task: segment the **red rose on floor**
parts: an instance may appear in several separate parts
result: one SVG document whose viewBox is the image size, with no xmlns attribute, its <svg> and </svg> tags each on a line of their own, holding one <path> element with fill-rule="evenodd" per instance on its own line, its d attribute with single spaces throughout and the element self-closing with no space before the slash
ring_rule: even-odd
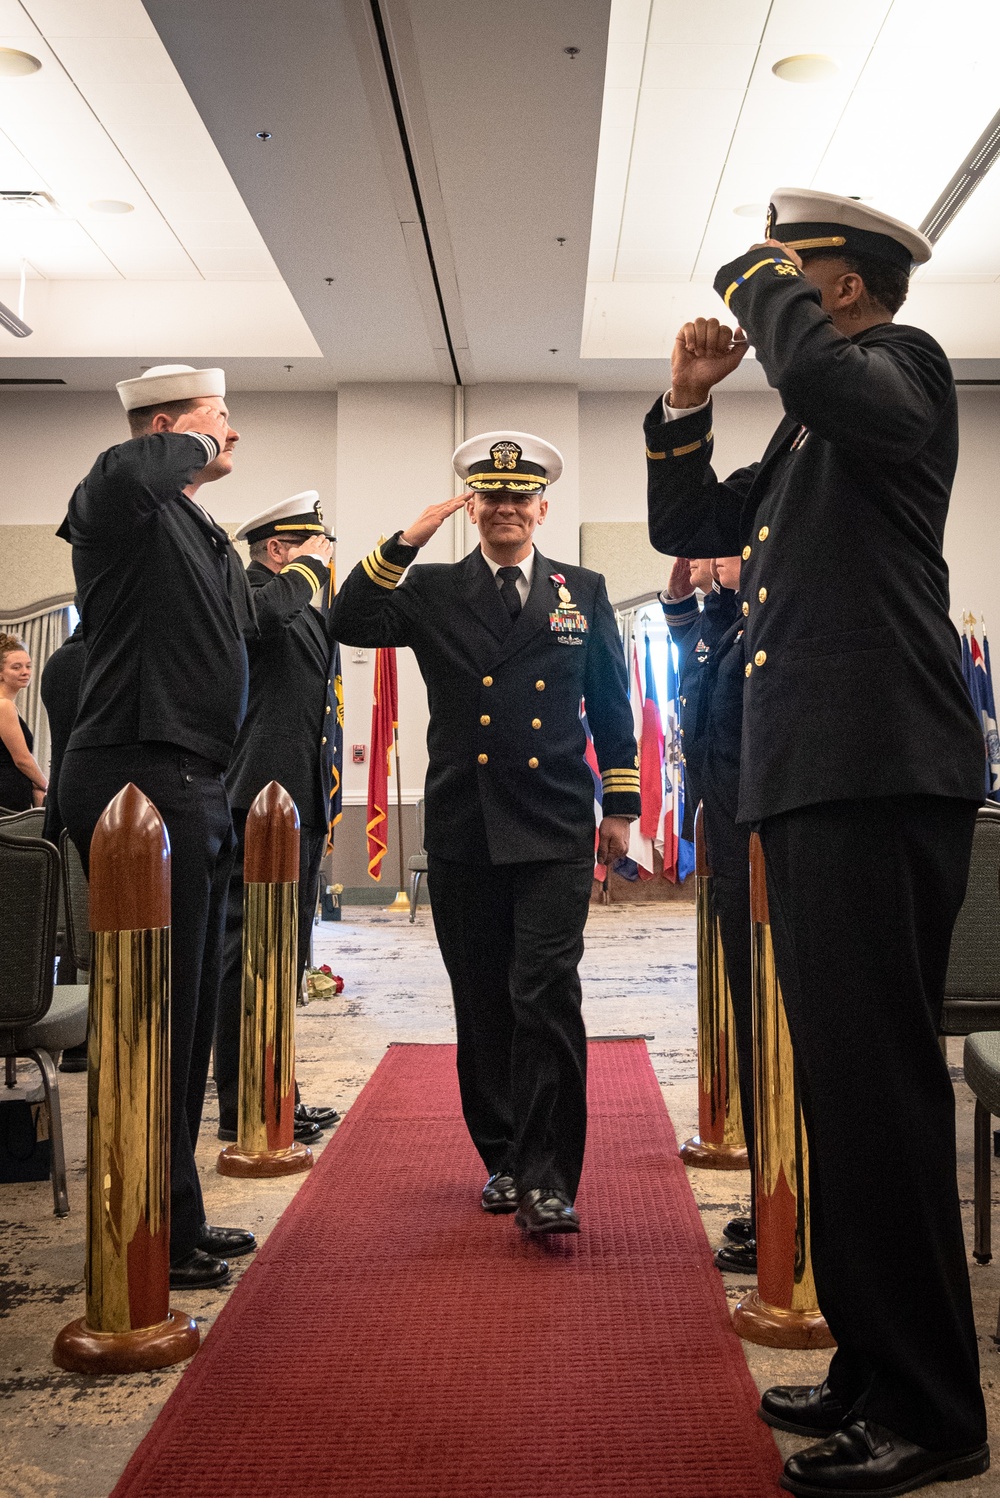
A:
<svg viewBox="0 0 1000 1498">
<path fill-rule="evenodd" d="M 332 971 L 329 965 L 323 964 L 319 970 L 324 974 L 332 977 Z"/>
<path fill-rule="evenodd" d="M 332 975 L 335 988 L 335 993 L 339 994 L 343 992 L 345 984 L 343 978 L 338 975 Z"/>
</svg>

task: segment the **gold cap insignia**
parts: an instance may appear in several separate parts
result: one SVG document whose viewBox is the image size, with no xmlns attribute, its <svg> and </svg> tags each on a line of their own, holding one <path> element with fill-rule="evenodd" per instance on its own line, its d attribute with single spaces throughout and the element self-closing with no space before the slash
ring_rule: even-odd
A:
<svg viewBox="0 0 1000 1498">
<path fill-rule="evenodd" d="M 776 209 L 774 203 L 769 203 L 765 225 L 765 239 L 769 239 L 773 237 L 773 233 L 777 220 Z"/>
<path fill-rule="evenodd" d="M 503 440 L 497 443 L 490 449 L 490 455 L 496 470 L 512 471 L 516 469 L 522 455 L 522 448 L 512 441 Z"/>
</svg>

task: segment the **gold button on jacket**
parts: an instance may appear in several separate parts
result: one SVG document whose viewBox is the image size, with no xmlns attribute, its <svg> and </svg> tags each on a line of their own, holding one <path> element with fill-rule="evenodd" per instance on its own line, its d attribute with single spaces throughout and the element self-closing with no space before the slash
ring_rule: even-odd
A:
<svg viewBox="0 0 1000 1498">
<path fill-rule="evenodd" d="M 752 549 L 748 544 L 743 548 L 742 555 L 742 559 L 745 561 L 749 559 L 752 553 Z"/>
<path fill-rule="evenodd" d="M 485 714 L 480 716 L 480 724 L 483 726 L 489 726 L 491 722 L 491 718 L 490 715 Z"/>
<path fill-rule="evenodd" d="M 758 539 L 763 542 L 769 537 L 769 527 L 765 525 L 758 530 Z"/>
<path fill-rule="evenodd" d="M 536 769 L 539 765 L 539 760 L 535 757 L 531 757 L 528 762 L 529 768 Z"/>
<path fill-rule="evenodd" d="M 482 677 L 482 684 L 487 687 L 493 686 L 493 677 L 489 675 Z"/>
<path fill-rule="evenodd" d="M 541 728 L 542 724 L 540 718 L 534 718 L 531 725 L 533 729 L 537 730 Z"/>
<path fill-rule="evenodd" d="M 759 589 L 758 596 L 759 602 L 763 604 L 767 599 L 768 595 L 768 591 L 766 587 L 762 587 Z"/>
<path fill-rule="evenodd" d="M 749 612 L 749 603 L 745 601 L 742 604 L 742 613 L 744 617 L 748 616 Z"/>
<path fill-rule="evenodd" d="M 540 679 L 535 681 L 535 690 L 540 692 L 545 690 L 545 681 Z"/>
<path fill-rule="evenodd" d="M 745 667 L 745 677 L 750 677 L 753 667 L 752 663 L 748 662 Z"/>
<path fill-rule="evenodd" d="M 754 657 L 754 663 L 759 667 L 764 665 L 767 659 L 767 656 L 765 650 L 758 650 Z"/>
<path fill-rule="evenodd" d="M 478 755 L 478 763 L 481 765 L 486 765 L 488 762 L 488 756 L 485 752 Z"/>
</svg>

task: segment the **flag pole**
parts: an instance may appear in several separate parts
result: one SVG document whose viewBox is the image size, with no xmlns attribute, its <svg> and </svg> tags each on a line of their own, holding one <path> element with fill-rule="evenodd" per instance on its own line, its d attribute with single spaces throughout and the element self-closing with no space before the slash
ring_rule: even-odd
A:
<svg viewBox="0 0 1000 1498">
<path fill-rule="evenodd" d="M 394 900 L 386 909 L 390 912 L 401 912 L 410 913 L 410 902 L 405 888 L 404 865 L 402 795 L 399 747 L 398 723 L 393 723 L 394 758 L 395 762 L 397 801 L 397 827 L 399 866 L 399 879 L 398 890 Z"/>
</svg>

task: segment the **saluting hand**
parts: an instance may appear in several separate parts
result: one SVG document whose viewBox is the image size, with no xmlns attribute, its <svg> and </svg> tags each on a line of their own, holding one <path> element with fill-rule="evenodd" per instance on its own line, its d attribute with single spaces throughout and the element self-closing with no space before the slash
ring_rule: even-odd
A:
<svg viewBox="0 0 1000 1498">
<path fill-rule="evenodd" d="M 775 239 L 768 239 L 750 247 L 751 251 L 768 248 L 778 249 L 800 269 L 803 269 L 803 262 L 797 251 Z"/>
<path fill-rule="evenodd" d="M 287 561 L 291 561 L 301 556 L 311 556 L 329 566 L 333 555 L 333 544 L 324 534 L 288 548 Z"/>
<path fill-rule="evenodd" d="M 178 417 L 171 429 L 175 432 L 200 432 L 214 437 L 218 444 L 221 452 L 225 449 L 230 430 L 227 418 L 220 410 L 210 404 L 200 405 Z"/>
<path fill-rule="evenodd" d="M 428 506 L 418 517 L 400 536 L 402 544 L 419 548 L 426 544 L 447 518 L 465 505 L 468 500 L 476 496 L 470 491 L 438 504 Z"/>
<path fill-rule="evenodd" d="M 694 591 L 694 585 L 691 578 L 691 564 L 690 559 L 678 557 L 673 564 L 665 593 L 668 600 L 675 601 L 686 598 Z"/>
<path fill-rule="evenodd" d="M 684 324 L 677 336 L 671 358 L 672 374 L 670 405 L 679 409 L 704 404 L 712 388 L 736 368 L 746 354 L 749 344 L 741 328 L 737 328 L 734 334 L 731 328 L 714 318 L 700 319 Z"/>
</svg>

